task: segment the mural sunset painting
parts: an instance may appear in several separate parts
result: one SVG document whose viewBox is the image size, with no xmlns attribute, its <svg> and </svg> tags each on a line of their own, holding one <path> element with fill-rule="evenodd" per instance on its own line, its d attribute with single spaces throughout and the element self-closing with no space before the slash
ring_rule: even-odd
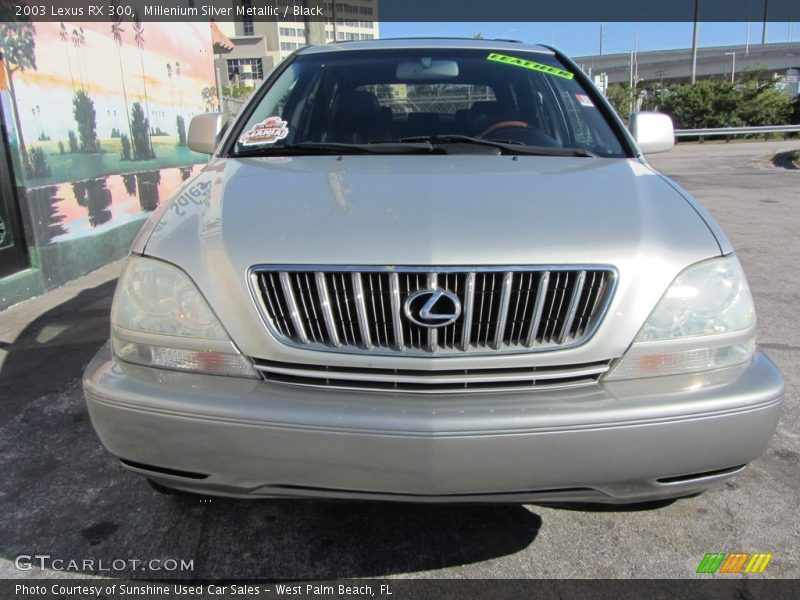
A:
<svg viewBox="0 0 800 600">
<path fill-rule="evenodd" d="M 217 108 L 214 103 L 203 98 L 215 85 L 211 39 L 209 24 L 122 21 L 101 23 L 21 23 L 16 34 L 31 39 L 15 57 L 6 49 L 7 90 L 16 109 L 14 116 L 6 114 L 7 124 L 18 132 L 14 150 L 17 172 L 23 176 L 30 202 L 40 204 L 45 197 L 51 205 L 50 218 L 29 224 L 38 244 L 91 233 L 95 227 L 104 228 L 129 221 L 138 213 L 151 210 L 194 170 L 190 165 L 207 162 L 207 156 L 191 152 L 186 145 L 186 133 L 191 116 Z M 122 186 L 120 177 L 109 176 L 132 174 L 128 186 Z"/>
<path fill-rule="evenodd" d="M 0 22 L 0 141 L 0 167 L 6 162 L 12 169 L 0 168 L 0 228 L 4 242 L 0 244 L 0 309 L 50 290 L 125 256 L 146 217 L 184 182 L 198 172 L 209 157 L 189 150 L 185 139 L 192 116 L 218 108 L 210 23 L 160 23 L 127 19 L 102 22 Z"/>
</svg>

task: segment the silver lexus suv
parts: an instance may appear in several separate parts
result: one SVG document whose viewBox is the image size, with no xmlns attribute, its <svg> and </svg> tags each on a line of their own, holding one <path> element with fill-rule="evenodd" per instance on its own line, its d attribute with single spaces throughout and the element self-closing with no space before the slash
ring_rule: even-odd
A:
<svg viewBox="0 0 800 600">
<path fill-rule="evenodd" d="M 156 210 L 137 238 L 117 287 L 111 318 L 111 339 L 86 369 L 84 391 L 94 427 L 108 451 L 158 489 L 237 497 L 305 497 L 437 502 L 550 502 L 635 503 L 690 495 L 741 471 L 765 450 L 782 411 L 783 377 L 754 343 L 756 325 L 751 294 L 732 246 L 713 218 L 688 193 L 650 167 L 641 153 L 669 150 L 674 140 L 671 120 L 657 113 L 633 113 L 628 130 L 576 64 L 552 48 L 504 41 L 419 39 L 340 43 L 301 49 L 277 66 L 230 125 L 219 113 L 196 116 L 189 130 L 190 147 L 213 156 L 206 167 Z"/>
</svg>

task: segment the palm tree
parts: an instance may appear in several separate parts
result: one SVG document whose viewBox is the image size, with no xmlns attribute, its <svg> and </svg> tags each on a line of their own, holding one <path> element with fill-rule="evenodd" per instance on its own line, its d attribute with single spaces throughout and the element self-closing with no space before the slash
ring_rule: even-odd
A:
<svg viewBox="0 0 800 600">
<path fill-rule="evenodd" d="M 29 21 L 9 22 L 0 22 L 0 68 L 6 68 L 9 95 L 13 105 L 17 106 L 17 101 L 14 83 L 14 73 L 37 69 L 35 46 L 35 28 Z M 18 110 L 13 110 L 20 156 L 24 165 L 28 164 L 28 157 Z"/>
<path fill-rule="evenodd" d="M 69 35 L 66 28 L 65 24 L 61 21 L 60 26 L 61 30 L 59 34 L 61 40 L 64 44 L 65 48 L 65 53 L 67 58 L 68 64 L 71 80 L 71 85 L 74 96 L 75 90 L 75 86 L 74 77 L 71 64 L 71 60 L 69 56 Z"/>
<path fill-rule="evenodd" d="M 81 85 L 81 90 L 85 91 L 84 81 L 82 69 L 80 67 L 80 35 L 77 29 L 75 27 L 72 32 L 72 43 L 76 53 L 76 58 L 78 65 L 79 77 Z"/>
<path fill-rule="evenodd" d="M 174 93 L 172 83 L 172 78 L 173 74 L 172 67 L 171 63 L 166 63 L 167 77 L 168 75 L 171 98 L 171 106 L 173 110 L 173 117 L 177 116 L 175 110 Z"/>
<path fill-rule="evenodd" d="M 145 103 L 148 126 L 148 139 L 151 151 L 152 153 L 152 141 L 150 135 L 151 124 L 149 107 L 144 66 L 143 61 L 143 50 L 145 42 L 143 35 L 144 28 L 139 18 L 138 11 L 134 15 L 135 21 L 133 27 L 134 27 L 136 44 L 139 49 Z"/>
<path fill-rule="evenodd" d="M 121 27 L 122 17 L 116 10 L 119 5 L 118 1 L 113 2 L 115 9 L 114 14 L 120 16 L 115 16 L 111 28 L 112 34 L 118 48 L 118 56 L 123 94 L 125 105 L 125 109 L 126 121 L 128 128 L 129 139 L 133 139 L 127 96 L 125 85 L 125 79 L 121 56 L 121 48 L 123 44 L 122 34 L 125 30 Z"/>
<path fill-rule="evenodd" d="M 90 79 L 88 73 L 88 66 L 86 60 L 85 48 L 86 44 L 86 40 L 85 33 L 83 27 L 79 27 L 79 45 L 81 49 L 81 55 L 83 59 L 83 66 L 86 78 L 87 93 L 90 93 Z M 80 62 L 79 65 L 80 68 Z"/>
</svg>

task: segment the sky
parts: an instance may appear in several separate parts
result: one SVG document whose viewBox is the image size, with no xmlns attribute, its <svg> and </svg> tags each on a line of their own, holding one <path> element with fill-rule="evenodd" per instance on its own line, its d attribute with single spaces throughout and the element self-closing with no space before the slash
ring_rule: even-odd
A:
<svg viewBox="0 0 800 600">
<path fill-rule="evenodd" d="M 451 22 L 441 23 L 423 23 L 380 22 L 380 34 L 382 38 L 396 37 L 439 36 L 471 37 L 479 32 L 486 38 L 505 38 L 516 39 L 528 43 L 544 43 L 556 46 L 570 56 L 598 55 L 600 48 L 601 23 L 521 23 L 480 22 L 466 23 Z M 603 23 L 603 55 L 623 52 L 690 48 L 692 44 L 693 23 Z M 699 23 L 698 42 L 699 47 L 733 45 L 743 45 L 749 42 L 754 45 L 762 43 L 763 22 L 713 23 Z M 767 43 L 777 42 L 800 41 L 800 23 L 774 22 L 767 25 Z"/>
</svg>

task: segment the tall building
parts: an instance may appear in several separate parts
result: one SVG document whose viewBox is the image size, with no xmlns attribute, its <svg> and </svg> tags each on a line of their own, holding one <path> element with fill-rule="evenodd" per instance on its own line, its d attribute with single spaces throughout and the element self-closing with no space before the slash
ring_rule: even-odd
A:
<svg viewBox="0 0 800 600">
<path fill-rule="evenodd" d="M 379 37 L 378 10 L 378 0 L 348 0 L 344 2 L 330 2 L 323 0 L 279 0 L 279 10 L 288 5 L 290 13 L 286 20 L 268 21 L 250 17 L 238 17 L 233 21 L 218 22 L 219 29 L 234 43 L 234 49 L 229 53 L 217 56 L 218 71 L 225 85 L 256 85 L 285 57 L 295 50 L 305 45 L 331 42 L 335 40 L 342 41 L 371 40 Z M 328 21 L 324 23 L 314 23 L 292 14 L 294 6 L 312 6 L 316 4 L 321 6 Z M 254 6 L 253 0 L 232 0 L 233 7 L 249 8 Z"/>
</svg>

